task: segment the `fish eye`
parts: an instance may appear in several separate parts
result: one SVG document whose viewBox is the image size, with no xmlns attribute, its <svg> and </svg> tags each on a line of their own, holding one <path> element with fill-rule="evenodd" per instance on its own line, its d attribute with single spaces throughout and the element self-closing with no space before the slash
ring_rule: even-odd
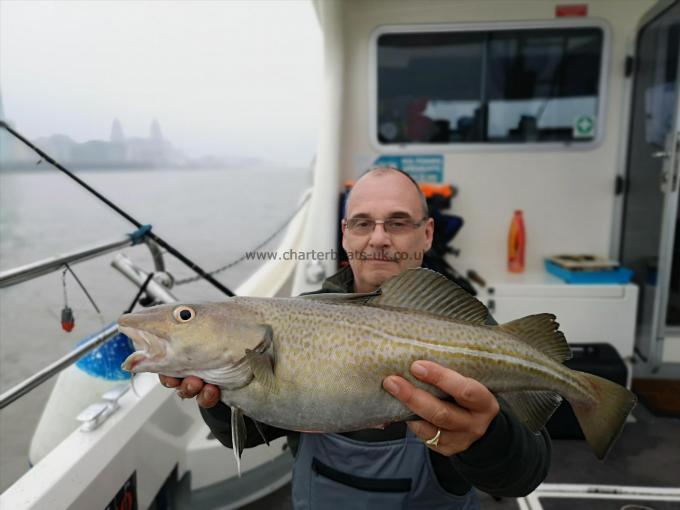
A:
<svg viewBox="0 0 680 510">
<path fill-rule="evenodd" d="M 176 308 L 173 312 L 173 316 L 177 321 L 181 323 L 185 323 L 189 321 L 196 315 L 194 310 L 187 306 L 181 306 Z"/>
</svg>

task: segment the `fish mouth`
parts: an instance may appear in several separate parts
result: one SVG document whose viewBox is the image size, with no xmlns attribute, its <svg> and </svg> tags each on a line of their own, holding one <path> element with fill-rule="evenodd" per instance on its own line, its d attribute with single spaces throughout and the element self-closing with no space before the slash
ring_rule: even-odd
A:
<svg viewBox="0 0 680 510">
<path fill-rule="evenodd" d="M 167 355 L 167 346 L 168 340 L 152 333 L 142 330 L 127 326 L 119 326 L 119 331 L 131 339 L 136 351 L 129 355 L 121 365 L 122 369 L 131 372 L 139 371 L 142 365 L 154 363 L 162 360 Z"/>
</svg>

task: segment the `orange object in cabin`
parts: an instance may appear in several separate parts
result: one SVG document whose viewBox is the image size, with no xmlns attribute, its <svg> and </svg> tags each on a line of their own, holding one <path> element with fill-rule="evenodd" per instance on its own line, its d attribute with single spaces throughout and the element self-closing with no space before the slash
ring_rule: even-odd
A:
<svg viewBox="0 0 680 510">
<path fill-rule="evenodd" d="M 521 210 L 516 210 L 513 216 L 508 235 L 508 271 L 516 273 L 520 273 L 524 271 L 525 263 L 525 254 L 526 236 L 522 212 Z"/>
</svg>

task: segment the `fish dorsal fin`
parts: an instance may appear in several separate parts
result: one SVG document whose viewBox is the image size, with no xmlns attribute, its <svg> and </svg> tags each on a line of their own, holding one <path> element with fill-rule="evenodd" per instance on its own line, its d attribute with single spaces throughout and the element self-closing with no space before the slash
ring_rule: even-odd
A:
<svg viewBox="0 0 680 510">
<path fill-rule="evenodd" d="M 555 322 L 556 317 L 552 314 L 544 313 L 529 316 L 506 323 L 498 326 L 500 329 L 512 334 L 517 339 L 528 344 L 556 361 L 560 363 L 571 358 L 571 351 L 567 343 L 564 335 L 559 329 L 559 323 Z"/>
<path fill-rule="evenodd" d="M 303 295 L 299 297 L 309 300 L 318 301 L 334 304 L 346 304 L 350 303 L 357 304 L 366 304 L 370 299 L 380 295 L 380 291 L 378 290 L 368 293 L 320 293 Z"/>
<path fill-rule="evenodd" d="M 513 392 L 501 393 L 500 396 L 507 404 L 517 418 L 530 430 L 535 433 L 541 430 L 552 415 L 562 402 L 562 397 L 557 393 L 549 391 L 525 391 L 521 392 Z"/>
<path fill-rule="evenodd" d="M 488 310 L 482 303 L 458 285 L 439 273 L 425 268 L 411 268 L 385 281 L 381 287 L 379 295 L 370 298 L 367 303 L 372 306 L 387 306 L 419 311 L 477 324 L 484 324 L 488 316 Z"/>
</svg>

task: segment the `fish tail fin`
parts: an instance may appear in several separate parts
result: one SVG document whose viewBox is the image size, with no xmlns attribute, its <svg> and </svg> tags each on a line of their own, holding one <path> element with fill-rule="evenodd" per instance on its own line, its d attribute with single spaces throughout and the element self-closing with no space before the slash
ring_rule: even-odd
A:
<svg viewBox="0 0 680 510">
<path fill-rule="evenodd" d="M 637 399 L 635 395 L 625 388 L 611 381 L 588 373 L 572 371 L 589 389 L 588 393 L 595 399 L 571 398 L 566 394 L 588 443 L 599 459 L 603 459 L 622 430 L 627 417 L 635 405 Z M 563 333 L 559 329 L 559 325 L 552 314 L 536 314 L 497 326 L 501 330 L 511 334 L 518 340 L 526 343 L 560 364 L 571 357 L 571 352 Z M 544 421 L 551 415 L 547 413 L 555 406 L 544 405 L 544 412 L 538 416 Z"/>
<path fill-rule="evenodd" d="M 592 389 L 595 402 L 585 402 L 581 400 L 569 400 L 586 440 L 599 459 L 603 459 L 606 455 L 614 442 L 621 433 L 627 417 L 637 402 L 637 398 L 634 393 L 616 383 L 589 373 L 576 372 Z"/>
</svg>

